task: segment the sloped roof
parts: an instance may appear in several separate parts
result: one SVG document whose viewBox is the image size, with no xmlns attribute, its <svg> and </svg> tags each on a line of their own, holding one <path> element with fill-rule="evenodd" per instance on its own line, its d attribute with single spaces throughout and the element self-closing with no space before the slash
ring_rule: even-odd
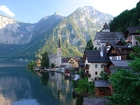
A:
<svg viewBox="0 0 140 105">
<path fill-rule="evenodd" d="M 85 65 L 84 58 L 80 58 L 78 62 L 80 63 L 78 64 L 82 66 L 83 65 Z"/>
<path fill-rule="evenodd" d="M 110 66 L 111 73 L 116 73 L 117 72 L 116 69 L 117 68 L 125 70 L 130 70 L 130 67 L 128 66 L 130 62 L 134 62 L 131 60 L 114 60 L 110 61 L 114 64 L 114 66 Z"/>
<path fill-rule="evenodd" d="M 94 81 L 95 87 L 108 87 L 110 83 L 108 82 L 110 81 L 104 80 L 96 80 Z"/>
<path fill-rule="evenodd" d="M 123 66 L 127 67 L 130 62 L 131 61 L 125 60 L 113 60 L 111 61 L 114 65 L 115 66 L 120 66 L 118 67 Z"/>
<path fill-rule="evenodd" d="M 140 31 L 140 26 L 137 26 L 133 27 L 128 27 L 126 31 L 127 35 L 129 31 L 130 35 L 135 34 L 139 34 L 140 32 L 137 31 Z"/>
<path fill-rule="evenodd" d="M 130 35 L 139 35 L 140 32 L 137 31 L 140 31 L 140 26 L 135 26 L 133 27 L 128 27 L 126 30 L 125 34 L 125 38 L 126 38 Z"/>
<path fill-rule="evenodd" d="M 104 49 L 103 53 L 103 57 L 101 57 L 100 52 L 99 50 L 86 50 L 85 53 L 85 55 L 89 63 L 108 63 L 110 60 L 108 55 L 107 57 L 107 53 Z"/>
<path fill-rule="evenodd" d="M 112 48 L 113 48 L 121 54 L 123 55 L 127 55 L 131 53 L 132 52 L 123 52 L 120 50 L 119 49 L 119 48 L 129 50 L 133 50 L 133 48 L 131 47 L 119 45 L 111 44 L 111 48 L 109 49 L 108 54 L 109 54 Z"/>
<path fill-rule="evenodd" d="M 71 57 L 69 60 L 73 59 L 74 60 L 77 62 L 79 61 L 80 57 Z"/>
<path fill-rule="evenodd" d="M 107 40 L 111 39 L 112 40 L 119 39 L 119 40 L 123 38 L 124 38 L 124 34 L 121 32 L 97 32 L 95 36 L 95 39 L 93 40 L 101 40 L 102 39 Z"/>
<path fill-rule="evenodd" d="M 83 105 L 108 105 L 109 100 L 108 99 L 100 98 L 84 98 L 84 100 Z"/>
</svg>

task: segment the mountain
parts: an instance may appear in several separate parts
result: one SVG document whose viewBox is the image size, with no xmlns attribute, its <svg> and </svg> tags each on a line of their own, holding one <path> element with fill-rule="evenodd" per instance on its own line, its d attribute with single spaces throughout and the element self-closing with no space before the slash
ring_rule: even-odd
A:
<svg viewBox="0 0 140 105">
<path fill-rule="evenodd" d="M 62 48 L 63 52 L 63 56 L 69 56 L 78 55 L 80 54 L 81 56 L 80 52 L 82 52 L 85 47 L 87 41 L 89 41 L 89 39 L 93 39 L 97 31 L 97 30 L 101 30 L 105 22 L 109 23 L 110 20 L 114 18 L 111 15 L 102 13 L 93 8 L 94 7 L 86 6 L 88 7 L 79 8 L 67 17 L 63 18 L 61 22 L 57 25 L 49 32 L 47 33 L 46 38 L 47 36 L 49 40 L 46 40 L 46 44 L 39 50 L 43 51 L 43 49 L 48 49 L 48 51 L 56 53 L 57 44 L 56 40 L 58 40 L 59 36 L 61 39 Z"/>
<path fill-rule="evenodd" d="M 0 44 L 1 42 L 0 48 L 5 50 L 0 51 L 0 58 L 4 58 L 6 57 L 10 59 L 13 58 L 19 59 L 17 58 L 30 58 L 39 57 L 40 55 L 43 51 L 48 51 L 46 52 L 56 54 L 58 38 L 59 39 L 60 37 L 61 41 L 62 53 L 63 57 L 74 56 L 78 56 L 78 55 L 82 56 L 82 51 L 83 51 L 88 40 L 93 39 L 97 31 L 102 29 L 104 23 L 109 23 L 109 21 L 113 19 L 113 16 L 112 16 L 108 14 L 102 13 L 94 8 L 89 6 L 88 6 L 81 8 L 81 7 L 74 11 L 73 13 L 66 17 L 62 16 L 61 14 L 57 12 L 51 16 L 47 16 L 43 18 L 37 23 L 33 24 L 27 23 L 22 23 L 14 20 L 13 19 L 12 23 L 7 23 L 4 27 L 0 29 L 3 33 L 3 34 L 0 33 Z M 8 21 L 12 20 L 10 17 Z M 1 41 L 1 40 L 5 39 L 5 41 Z"/>
<path fill-rule="evenodd" d="M 19 22 L 15 20 L 12 18 L 11 18 L 4 16 L 0 15 L 0 44 L 24 44 L 29 42 L 32 36 L 32 34 L 31 33 L 34 27 L 34 24 L 26 23 Z"/>
</svg>

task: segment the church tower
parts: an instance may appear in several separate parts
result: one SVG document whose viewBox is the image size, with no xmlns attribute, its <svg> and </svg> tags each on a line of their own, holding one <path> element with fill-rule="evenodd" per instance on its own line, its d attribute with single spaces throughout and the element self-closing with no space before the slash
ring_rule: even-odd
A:
<svg viewBox="0 0 140 105">
<path fill-rule="evenodd" d="M 58 41 L 57 56 L 57 66 L 59 67 L 61 64 L 61 56 L 62 54 L 60 42 L 60 37 Z"/>
</svg>

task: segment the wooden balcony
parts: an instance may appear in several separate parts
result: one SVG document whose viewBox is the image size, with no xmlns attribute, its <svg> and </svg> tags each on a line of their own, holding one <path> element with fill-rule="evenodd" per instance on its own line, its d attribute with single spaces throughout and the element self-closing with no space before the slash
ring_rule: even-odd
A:
<svg viewBox="0 0 140 105">
<path fill-rule="evenodd" d="M 89 66 L 84 66 L 85 71 L 86 70 L 89 70 Z"/>
</svg>

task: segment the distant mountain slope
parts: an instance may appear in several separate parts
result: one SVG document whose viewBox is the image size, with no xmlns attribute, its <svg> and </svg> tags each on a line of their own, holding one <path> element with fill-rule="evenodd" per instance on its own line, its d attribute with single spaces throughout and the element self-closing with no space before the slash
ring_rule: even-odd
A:
<svg viewBox="0 0 140 105">
<path fill-rule="evenodd" d="M 29 42 L 32 36 L 32 34 L 31 34 L 33 27 L 34 29 L 34 24 L 26 23 L 19 22 L 15 20 L 12 18 L 7 17 L 0 15 L 0 44 L 24 44 Z"/>
<path fill-rule="evenodd" d="M 47 39 L 46 42 L 47 44 L 41 49 L 46 49 L 51 52 L 56 53 L 57 43 L 55 42 L 59 39 L 57 38 L 60 37 L 62 42 L 61 42 L 62 44 L 63 56 L 73 56 L 76 54 L 78 56 L 82 52 L 85 47 L 87 41 L 94 38 L 95 34 L 98 31 L 96 30 L 101 30 L 105 22 L 109 23 L 111 19 L 113 19 L 114 18 L 110 15 L 102 13 L 93 8 L 93 7 L 88 6 L 83 8 L 79 8 L 67 17 L 63 18 L 61 22 L 57 25 L 56 26 L 49 34 L 48 32 L 49 40 L 49 42 Z M 65 47 L 68 49 L 64 49 L 66 44 L 67 45 L 72 46 L 71 51 L 69 47 Z M 53 50 L 52 45 L 55 45 Z M 74 55 L 71 52 L 75 53 Z M 52 47 L 47 47 L 50 46 Z M 42 51 L 44 50 L 40 50 Z M 50 41 L 51 40 L 51 43 Z"/>
<path fill-rule="evenodd" d="M 13 24 L 7 24 L 6 26 L 10 25 L 11 28 L 14 23 L 13 27 L 17 26 L 15 33 L 10 27 L 8 30 L 5 26 L 2 30 L 4 29 L 5 30 L 6 29 L 5 33 L 8 32 L 13 34 L 7 34 L 10 39 L 14 39 L 10 42 L 8 39 L 6 43 L 1 41 L 0 42 L 4 44 L 8 44 L 7 46 L 5 45 L 3 46 L 7 47 L 5 50 L 6 54 L 4 54 L 0 53 L 0 57 L 6 57 L 7 53 L 8 54 L 8 58 L 32 58 L 35 56 L 40 56 L 40 54 L 44 51 L 48 51 L 46 52 L 56 54 L 58 37 L 59 38 L 61 39 L 62 53 L 63 57 L 74 56 L 82 56 L 82 52 L 85 47 L 86 43 L 89 39 L 93 39 L 97 30 L 101 30 L 105 22 L 108 23 L 114 17 L 110 15 L 102 13 L 91 7 L 85 6 L 87 7 L 79 8 L 67 17 L 63 17 L 60 13 L 56 13 L 50 16 L 45 17 L 35 24 L 30 24 L 17 22 L 11 23 Z M 15 51 L 8 49 L 11 45 L 10 44 L 12 44 L 12 46 Z M 0 37 L 0 41 L 1 40 L 4 38 Z M 1 36 L 5 37 L 4 35 L 0 35 Z M 22 43 L 19 42 L 22 40 Z M 21 31 L 22 33 L 19 32 Z M 15 40 L 16 42 L 13 41 Z M 1 49 L 1 44 L 0 47 Z"/>
</svg>

